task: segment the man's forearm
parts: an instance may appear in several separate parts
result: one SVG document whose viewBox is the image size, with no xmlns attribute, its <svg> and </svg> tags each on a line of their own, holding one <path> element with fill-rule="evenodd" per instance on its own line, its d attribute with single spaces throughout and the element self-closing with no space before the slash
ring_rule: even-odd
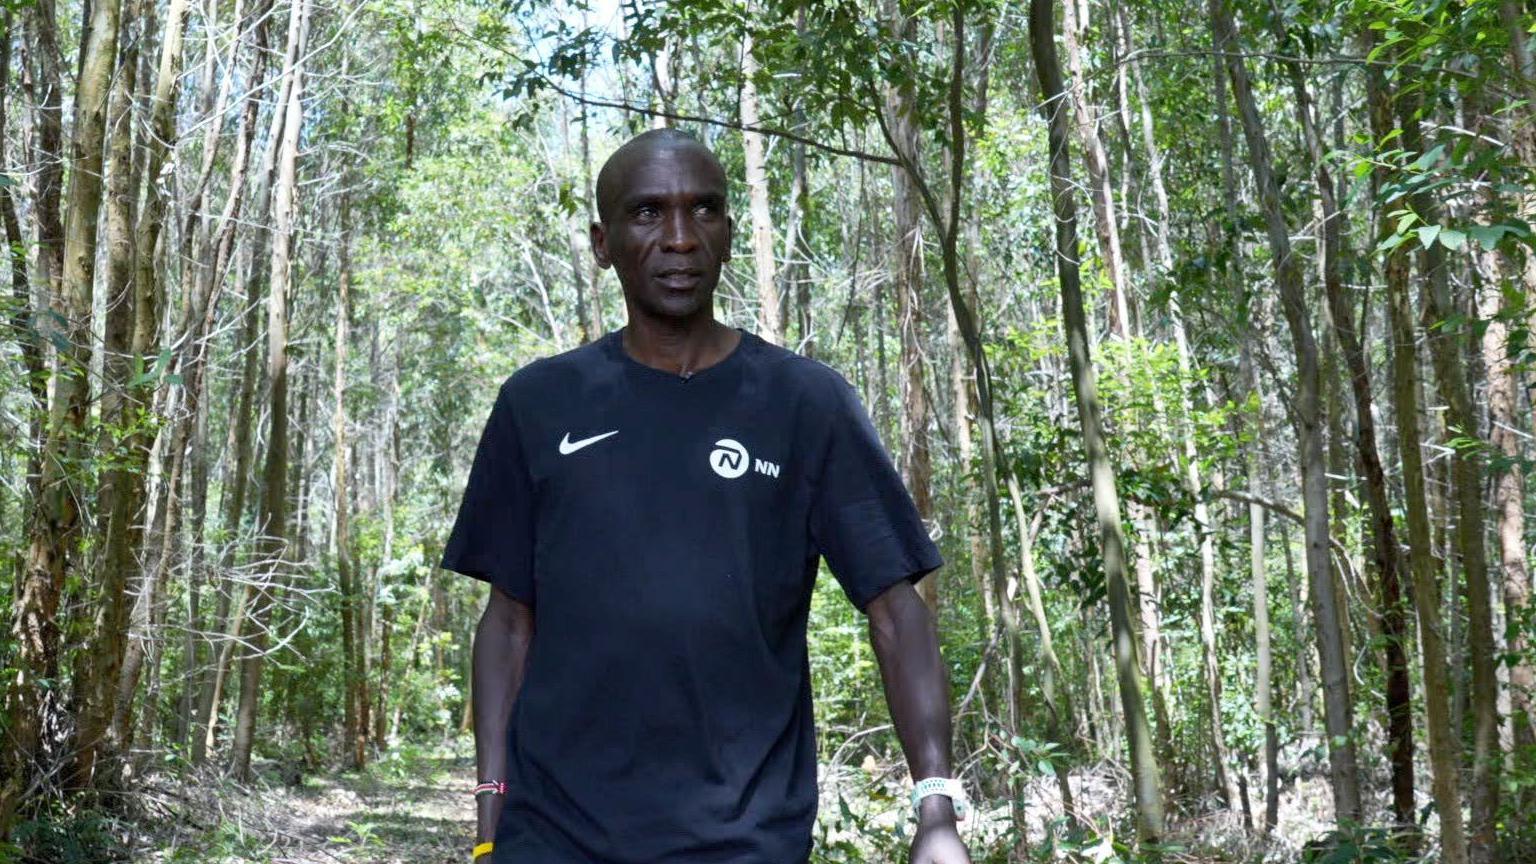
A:
<svg viewBox="0 0 1536 864">
<path fill-rule="evenodd" d="M 519 608 L 506 597 L 493 597 L 476 629 L 472 651 L 472 671 L 471 694 L 475 731 L 477 771 L 479 779 L 500 781 L 506 778 L 508 730 L 512 709 L 524 676 L 526 658 L 532 635 L 531 620 L 524 607 Z M 503 800 L 500 795 L 484 795 L 477 802 L 478 835 L 481 840 L 492 839 Z"/>
<path fill-rule="evenodd" d="M 877 598 L 869 607 L 870 636 L 879 665 L 892 720 L 914 779 L 951 776 L 951 727 L 948 676 L 944 667 L 932 615 L 910 584 L 902 582 Z M 925 821 L 931 818 L 954 819 L 954 812 L 949 798 L 933 794 L 921 801 L 921 816 Z"/>
</svg>

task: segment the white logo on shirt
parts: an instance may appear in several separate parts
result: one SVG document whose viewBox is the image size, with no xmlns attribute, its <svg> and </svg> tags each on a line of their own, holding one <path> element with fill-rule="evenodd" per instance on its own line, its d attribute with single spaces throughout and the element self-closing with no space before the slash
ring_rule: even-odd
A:
<svg viewBox="0 0 1536 864">
<path fill-rule="evenodd" d="M 728 479 L 740 478 L 748 469 L 750 462 L 746 448 L 740 443 L 732 439 L 726 438 L 715 441 L 715 447 L 710 454 L 709 461 L 712 468 L 719 476 Z"/>
<path fill-rule="evenodd" d="M 597 435 L 574 442 L 570 441 L 568 431 L 559 444 L 559 451 L 561 455 L 569 455 L 587 446 L 617 434 L 618 430 L 614 430 L 609 432 Z"/>
<path fill-rule="evenodd" d="M 759 473 L 769 477 L 778 478 L 780 473 L 780 466 L 776 463 L 761 459 L 752 460 L 743 444 L 733 439 L 726 438 L 716 441 L 709 458 L 710 465 L 719 476 L 729 479 L 739 478 L 751 468 Z"/>
</svg>

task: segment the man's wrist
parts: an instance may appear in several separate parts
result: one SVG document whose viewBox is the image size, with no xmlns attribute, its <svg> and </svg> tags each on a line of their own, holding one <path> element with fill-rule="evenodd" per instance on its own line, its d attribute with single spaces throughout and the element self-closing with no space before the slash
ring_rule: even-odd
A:
<svg viewBox="0 0 1536 864">
<path fill-rule="evenodd" d="M 948 796 L 940 794 L 931 794 L 920 800 L 917 810 L 918 823 L 923 826 L 942 824 L 954 825 L 957 820 L 952 801 Z"/>
</svg>

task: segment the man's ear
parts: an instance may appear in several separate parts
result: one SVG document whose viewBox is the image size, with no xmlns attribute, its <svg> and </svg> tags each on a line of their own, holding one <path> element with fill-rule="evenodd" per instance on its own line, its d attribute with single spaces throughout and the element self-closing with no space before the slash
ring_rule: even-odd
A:
<svg viewBox="0 0 1536 864">
<path fill-rule="evenodd" d="M 594 221 L 589 225 L 589 240 L 596 263 L 601 269 L 608 269 L 611 265 L 611 260 L 606 245 L 606 236 L 604 228 L 600 222 Z"/>
<path fill-rule="evenodd" d="M 721 260 L 723 263 L 731 261 L 731 251 L 734 241 L 735 223 L 733 217 L 727 216 L 727 240 Z"/>
</svg>

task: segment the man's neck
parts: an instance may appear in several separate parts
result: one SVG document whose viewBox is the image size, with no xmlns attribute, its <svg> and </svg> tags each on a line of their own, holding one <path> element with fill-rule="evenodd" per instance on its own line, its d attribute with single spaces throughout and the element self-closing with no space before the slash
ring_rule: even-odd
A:
<svg viewBox="0 0 1536 864">
<path fill-rule="evenodd" d="M 738 332 L 706 315 L 684 319 L 671 319 L 635 314 L 633 309 L 622 333 L 622 348 L 635 360 L 645 365 L 675 374 L 686 376 L 699 372 L 721 361 L 735 349 L 741 337 Z"/>
</svg>

